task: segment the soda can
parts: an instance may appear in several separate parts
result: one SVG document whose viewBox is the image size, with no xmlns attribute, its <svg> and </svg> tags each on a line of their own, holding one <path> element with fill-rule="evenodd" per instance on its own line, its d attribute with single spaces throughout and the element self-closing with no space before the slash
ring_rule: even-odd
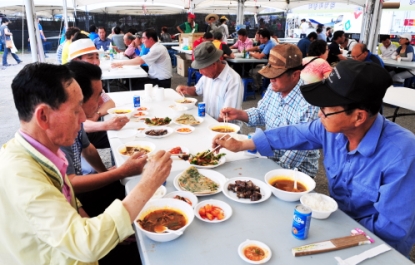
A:
<svg viewBox="0 0 415 265">
<path fill-rule="evenodd" d="M 296 238 L 302 240 L 306 239 L 308 237 L 308 233 L 311 220 L 311 215 L 312 213 L 311 209 L 303 205 L 300 204 L 295 207 L 293 216 L 292 235 Z"/>
<path fill-rule="evenodd" d="M 139 95 L 134 95 L 133 98 L 133 103 L 135 108 L 137 108 L 141 106 L 140 97 Z"/>
<path fill-rule="evenodd" d="M 257 153 L 257 150 L 255 149 L 251 150 L 247 150 L 248 153 L 255 154 Z M 255 133 L 249 133 L 248 135 L 248 139 L 251 139 L 254 134 Z"/>
<path fill-rule="evenodd" d="M 205 102 L 199 102 L 198 105 L 198 116 L 201 117 L 205 117 Z"/>
</svg>

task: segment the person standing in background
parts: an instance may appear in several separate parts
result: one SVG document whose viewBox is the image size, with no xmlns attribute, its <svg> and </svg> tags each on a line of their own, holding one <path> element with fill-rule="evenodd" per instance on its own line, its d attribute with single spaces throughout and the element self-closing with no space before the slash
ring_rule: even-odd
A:
<svg viewBox="0 0 415 265">
<path fill-rule="evenodd" d="M 188 33 L 197 32 L 199 31 L 198 26 L 198 24 L 194 21 L 195 19 L 195 15 L 191 13 L 188 14 L 187 22 L 185 22 L 176 27 L 179 32 L 182 33 Z"/>
<path fill-rule="evenodd" d="M 163 42 L 171 42 L 172 40 L 171 36 L 168 32 L 168 30 L 166 26 L 164 26 L 161 28 L 160 41 Z"/>
<path fill-rule="evenodd" d="M 208 14 L 205 18 L 205 22 L 207 23 L 206 27 L 205 32 L 211 32 L 217 28 L 217 24 L 216 26 L 217 21 L 219 21 L 219 16 L 216 14 L 215 14 L 211 13 L 213 14 Z"/>
<path fill-rule="evenodd" d="M 300 27 L 301 31 L 300 38 L 306 38 L 307 34 L 307 31 L 309 27 L 309 25 L 306 21 L 306 19 L 301 19 L 301 23 L 299 27 Z"/>
<path fill-rule="evenodd" d="M 10 41 L 11 39 L 12 34 L 8 28 L 8 24 L 11 23 L 7 18 L 2 18 L 2 24 L 0 27 L 0 36 L 2 45 L 4 48 L 3 58 L 2 65 L 2 71 L 6 67 L 11 66 L 7 61 L 7 56 L 9 52 L 10 52 L 12 56 L 16 61 L 18 65 L 22 62 L 18 56 L 14 53 L 12 53 L 10 48 L 7 47 L 6 41 Z"/>
<path fill-rule="evenodd" d="M 319 28 L 318 26 L 316 30 L 317 36 L 317 40 L 321 40 L 326 41 L 327 38 L 323 30 L 322 24 L 320 28 L 320 25 Z"/>
<path fill-rule="evenodd" d="M 223 36 L 222 37 L 222 42 L 227 43 L 227 40 L 229 36 L 229 30 L 227 24 L 228 20 L 226 16 L 222 16 L 219 21 L 219 25 L 220 24 L 218 28 L 222 28 L 221 31 Z"/>
<path fill-rule="evenodd" d="M 331 27 L 327 27 L 326 32 L 327 39 L 326 40 L 327 42 L 331 42 L 332 41 L 333 33 L 332 35 L 333 29 Z"/>
<path fill-rule="evenodd" d="M 89 38 L 93 41 L 97 38 L 99 37 L 97 33 L 96 32 L 97 29 L 95 25 L 93 23 L 89 28 Z"/>
</svg>

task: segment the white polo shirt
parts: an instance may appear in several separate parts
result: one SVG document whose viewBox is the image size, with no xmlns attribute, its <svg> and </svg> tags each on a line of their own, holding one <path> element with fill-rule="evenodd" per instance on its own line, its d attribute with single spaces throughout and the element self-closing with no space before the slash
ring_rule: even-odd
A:
<svg viewBox="0 0 415 265">
<path fill-rule="evenodd" d="M 155 79 L 163 80 L 172 78 L 172 66 L 170 57 L 166 47 L 161 44 L 157 42 L 150 49 L 149 53 L 141 57 L 149 67 L 148 73 L 150 78 Z"/>
</svg>

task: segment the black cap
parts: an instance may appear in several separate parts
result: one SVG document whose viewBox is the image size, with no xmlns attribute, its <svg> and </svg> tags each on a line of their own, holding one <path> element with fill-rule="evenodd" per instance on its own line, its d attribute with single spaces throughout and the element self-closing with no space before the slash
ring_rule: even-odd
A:
<svg viewBox="0 0 415 265">
<path fill-rule="evenodd" d="M 320 107 L 325 107 L 340 106 L 353 103 L 358 103 L 370 100 L 382 100 L 388 87 L 392 86 L 392 79 L 387 71 L 382 67 L 374 63 L 368 62 L 362 62 L 348 59 L 339 62 L 326 80 L 302 86 L 300 89 L 305 99 L 312 105 Z"/>
</svg>

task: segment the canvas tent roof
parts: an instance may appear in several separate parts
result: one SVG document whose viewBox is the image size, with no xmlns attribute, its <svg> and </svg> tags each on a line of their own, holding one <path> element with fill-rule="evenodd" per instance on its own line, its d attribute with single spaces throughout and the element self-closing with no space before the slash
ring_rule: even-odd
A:
<svg viewBox="0 0 415 265">
<path fill-rule="evenodd" d="M 77 9 L 83 11 L 87 10 L 91 12 L 143 15 L 144 14 L 167 14 L 182 13 L 187 12 L 190 8 L 193 12 L 227 14 L 237 14 L 238 1 L 234 0 L 143 0 L 139 1 L 135 0 L 122 0 L 118 2 L 111 0 L 75 0 Z M 271 8 L 280 11 L 294 8 L 300 6 L 318 3 L 325 3 L 321 0 L 290 0 L 288 5 L 286 0 L 246 0 L 244 3 L 245 8 L 244 13 L 258 13 Z M 50 15 L 56 14 L 62 11 L 62 1 L 52 0 L 34 0 L 35 7 L 37 12 L 50 12 Z M 25 0 L 0 0 L 0 12 L 8 14 L 15 12 L 21 12 Z M 363 6 L 366 0 L 337 0 L 336 2 Z M 73 9 L 74 1 L 67 0 L 68 11 Z"/>
</svg>

